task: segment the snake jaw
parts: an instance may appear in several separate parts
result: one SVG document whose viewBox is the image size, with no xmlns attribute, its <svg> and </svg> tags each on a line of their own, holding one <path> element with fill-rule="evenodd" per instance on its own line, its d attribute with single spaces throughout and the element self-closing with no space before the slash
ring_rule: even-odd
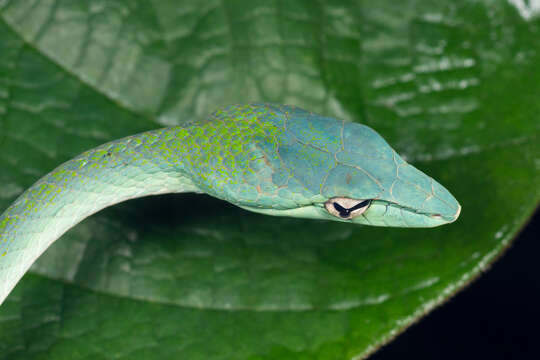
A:
<svg viewBox="0 0 540 360">
<path fill-rule="evenodd" d="M 398 204 L 389 202 L 382 200 L 370 200 L 369 205 L 362 207 L 358 213 L 353 215 L 349 214 L 346 217 L 340 216 L 339 211 L 332 212 L 330 206 L 334 203 L 336 199 L 340 199 L 342 205 L 356 204 L 360 204 L 363 200 L 335 197 L 323 202 L 318 202 L 307 205 L 289 209 L 275 209 L 257 208 L 245 206 L 239 206 L 250 211 L 269 215 L 313 219 L 318 219 L 336 221 L 366 225 L 386 227 L 434 227 L 450 223 L 456 220 L 459 215 L 459 210 L 452 216 L 445 216 L 435 213 L 422 212 L 416 209 L 404 207 Z M 347 199 L 348 202 L 343 202 L 343 199 Z"/>
<path fill-rule="evenodd" d="M 352 219 L 352 222 L 367 225 L 395 227 L 433 227 L 454 222 L 459 215 L 460 209 L 459 204 L 457 211 L 451 215 L 445 215 L 408 207 L 395 203 L 382 200 L 373 200 L 371 206 L 358 218 Z"/>
</svg>

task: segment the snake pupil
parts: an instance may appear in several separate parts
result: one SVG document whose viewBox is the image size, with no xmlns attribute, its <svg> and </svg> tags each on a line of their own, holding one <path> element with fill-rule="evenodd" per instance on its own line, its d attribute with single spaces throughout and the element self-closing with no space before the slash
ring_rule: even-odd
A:
<svg viewBox="0 0 540 360">
<path fill-rule="evenodd" d="M 370 205 L 369 204 L 371 200 L 366 200 L 359 203 L 353 207 L 347 210 L 352 211 L 353 211 L 364 207 L 368 205 Z"/>
<path fill-rule="evenodd" d="M 344 218 L 348 217 L 350 213 L 350 210 L 343 207 L 336 202 L 334 202 L 333 205 L 336 211 L 338 211 L 340 216 Z"/>
</svg>

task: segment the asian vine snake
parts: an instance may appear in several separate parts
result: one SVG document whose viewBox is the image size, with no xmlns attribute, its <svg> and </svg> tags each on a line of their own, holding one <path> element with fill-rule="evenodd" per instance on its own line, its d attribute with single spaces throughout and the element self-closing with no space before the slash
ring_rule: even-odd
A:
<svg viewBox="0 0 540 360">
<path fill-rule="evenodd" d="M 0 217 L 0 304 L 38 256 L 66 231 L 85 218 L 105 207 L 130 199 L 155 194 L 189 192 L 206 193 L 252 211 L 270 215 L 332 220 L 380 226 L 413 227 L 432 227 L 457 220 L 461 208 L 455 198 L 439 183 L 407 163 L 372 128 L 317 115 L 295 107 L 265 104 L 229 106 L 217 111 L 205 121 L 181 126 L 150 131 L 110 142 L 88 151 L 61 165 L 38 181 L 18 198 Z"/>
</svg>

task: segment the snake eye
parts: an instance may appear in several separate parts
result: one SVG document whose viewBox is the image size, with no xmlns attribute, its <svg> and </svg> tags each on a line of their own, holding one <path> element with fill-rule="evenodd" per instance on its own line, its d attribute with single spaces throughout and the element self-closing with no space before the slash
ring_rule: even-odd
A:
<svg viewBox="0 0 540 360">
<path fill-rule="evenodd" d="M 329 213 L 337 217 L 345 219 L 351 219 L 364 213 L 368 208 L 372 200 L 361 200 L 346 198 L 337 197 L 329 199 L 325 204 L 325 207 Z"/>
</svg>

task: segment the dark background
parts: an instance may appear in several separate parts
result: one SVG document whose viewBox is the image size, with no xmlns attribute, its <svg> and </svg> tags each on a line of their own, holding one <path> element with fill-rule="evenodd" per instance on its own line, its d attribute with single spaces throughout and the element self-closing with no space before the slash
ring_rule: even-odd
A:
<svg viewBox="0 0 540 360">
<path fill-rule="evenodd" d="M 377 352 L 369 360 L 410 359 L 540 359 L 540 342 L 538 337 L 540 320 L 540 282 L 538 276 L 540 272 L 540 209 L 537 209 L 530 222 L 521 232 L 506 253 L 493 265 L 491 269 L 458 294 L 407 330 L 394 341 Z"/>
</svg>

